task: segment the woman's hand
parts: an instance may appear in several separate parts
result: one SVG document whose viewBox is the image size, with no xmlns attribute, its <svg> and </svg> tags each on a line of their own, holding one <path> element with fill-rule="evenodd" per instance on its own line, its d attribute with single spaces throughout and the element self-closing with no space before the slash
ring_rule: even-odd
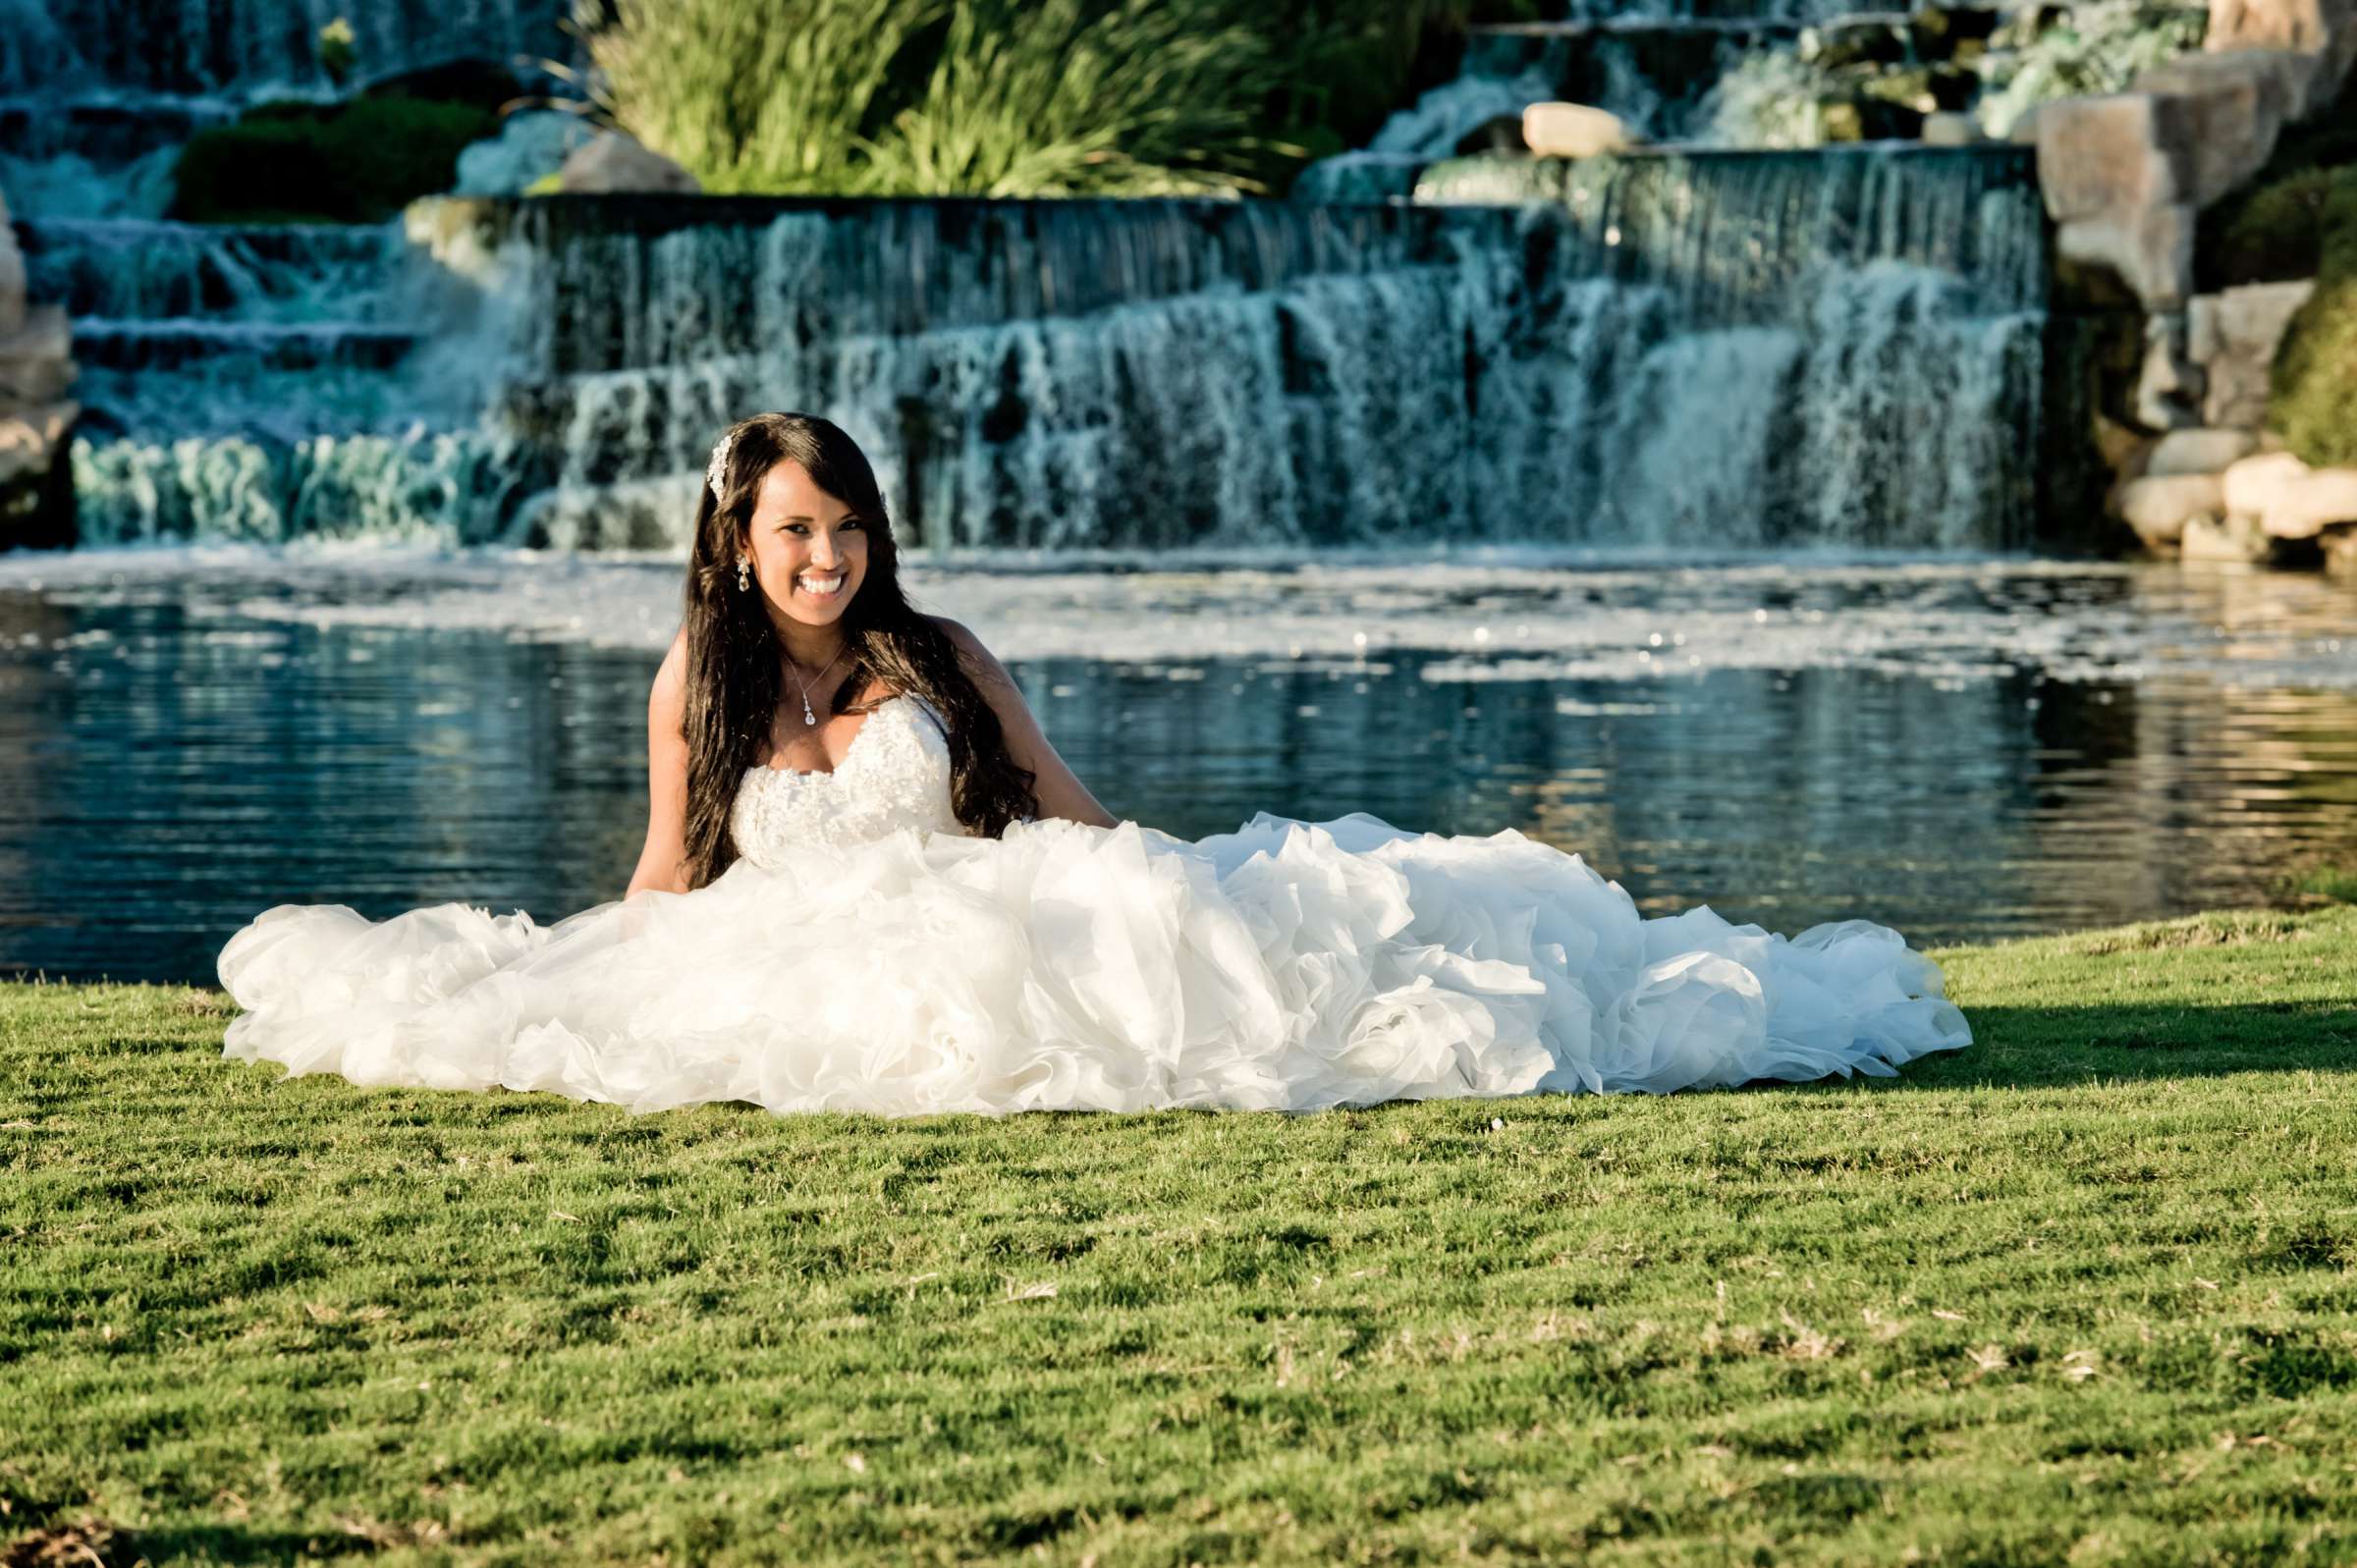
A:
<svg viewBox="0 0 2357 1568">
<path fill-rule="evenodd" d="M 965 667 L 1001 723 L 1008 751 L 1016 765 L 1032 774 L 1041 817 L 1067 820 L 1101 828 L 1116 827 L 1119 821 L 1096 800 L 1052 746 L 1010 674 L 967 628 L 952 620 L 934 618 L 959 650 Z"/>
</svg>

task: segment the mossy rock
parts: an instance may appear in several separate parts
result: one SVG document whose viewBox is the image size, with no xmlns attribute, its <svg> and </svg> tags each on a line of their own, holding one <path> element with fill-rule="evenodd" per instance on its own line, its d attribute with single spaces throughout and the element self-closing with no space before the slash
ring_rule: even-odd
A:
<svg viewBox="0 0 2357 1568">
<path fill-rule="evenodd" d="M 2203 293 L 2254 284 L 2306 279 L 2317 275 L 2322 259 L 2325 208 L 2337 180 L 2357 166 L 2357 79 L 2332 108 L 2307 125 L 2286 132 L 2267 166 L 2242 189 L 2203 214 L 2196 249 L 2198 286 Z"/>
<path fill-rule="evenodd" d="M 2301 459 L 2314 465 L 2357 465 L 2357 166 L 2334 175 L 2322 212 L 2318 290 L 2289 325 L 2273 369 L 2270 424 Z"/>
<path fill-rule="evenodd" d="M 451 189 L 459 153 L 467 144 L 497 131 L 497 114 L 480 106 L 384 94 L 334 105 L 276 103 L 257 105 L 231 125 L 201 132 L 184 147 L 175 172 L 177 192 L 170 216 L 192 222 L 381 222 L 414 198 Z"/>
</svg>

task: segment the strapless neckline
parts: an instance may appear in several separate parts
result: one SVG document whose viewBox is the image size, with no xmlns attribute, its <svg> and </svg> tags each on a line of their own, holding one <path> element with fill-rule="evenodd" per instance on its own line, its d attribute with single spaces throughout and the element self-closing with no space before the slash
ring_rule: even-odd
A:
<svg viewBox="0 0 2357 1568">
<path fill-rule="evenodd" d="M 861 754 L 861 745 L 875 726 L 875 720 L 894 704 L 907 700 L 904 695 L 896 694 L 878 703 L 866 716 L 841 758 L 837 759 L 834 767 L 825 770 L 781 768 L 765 764 L 755 764 L 747 769 L 747 774 L 773 774 L 792 778 L 808 780 L 833 778 L 842 773 Z"/>
</svg>

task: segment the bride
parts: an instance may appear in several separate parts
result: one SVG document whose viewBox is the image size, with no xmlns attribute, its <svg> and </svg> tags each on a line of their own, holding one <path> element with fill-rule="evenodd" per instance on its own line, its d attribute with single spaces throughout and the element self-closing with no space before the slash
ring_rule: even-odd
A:
<svg viewBox="0 0 2357 1568">
<path fill-rule="evenodd" d="M 1887 928 L 1856 920 L 1817 926 L 1789 941 L 1698 909 L 1655 920 L 1580 860 L 1507 831 L 1484 839 L 1402 833 L 1363 814 L 1316 825 L 1262 814 L 1235 832 L 1189 842 L 1113 819 L 1058 757 L 1003 668 L 963 626 L 916 612 L 903 594 L 888 511 L 865 457 L 840 428 L 814 416 L 769 413 L 734 425 L 712 453 L 688 564 L 685 626 L 655 676 L 648 712 L 650 821 L 627 896 L 548 925 L 452 902 L 370 923 L 346 906 L 277 906 L 256 917 L 220 953 L 220 979 L 245 1011 L 227 1030 L 226 1054 L 373 1084 L 542 1090 L 647 1110 L 714 1100 L 889 1113 L 1182 1107 L 1307 1109 L 1415 1098 L 1672 1090 L 1859 1071 L 1888 1076 L 1911 1058 L 1971 1041 L 1938 968 Z"/>
</svg>

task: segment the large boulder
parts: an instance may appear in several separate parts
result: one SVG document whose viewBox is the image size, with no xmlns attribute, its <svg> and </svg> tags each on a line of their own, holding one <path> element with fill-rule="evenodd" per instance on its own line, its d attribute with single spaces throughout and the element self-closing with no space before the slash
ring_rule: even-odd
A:
<svg viewBox="0 0 2357 1568">
<path fill-rule="evenodd" d="M 2266 453 L 2247 458 L 2229 466 L 2221 477 L 2222 500 L 2228 514 L 2255 519 L 2263 516 L 2298 484 L 2310 470 L 2300 459 L 2287 453 Z"/>
<path fill-rule="evenodd" d="M 2182 99 L 2192 183 L 2188 197 L 2196 207 L 2207 207 L 2244 185 L 2269 162 L 2282 129 L 2305 112 L 2308 92 L 2317 73 L 2314 58 L 2278 50 L 2240 53 L 2193 55 L 2150 69 L 2135 79 L 2134 92 Z"/>
<path fill-rule="evenodd" d="M 2163 554 L 2175 551 L 2189 523 L 2197 518 L 2215 519 L 2224 514 L 2222 482 L 2216 473 L 2141 478 L 2122 488 L 2118 503 L 2120 514 L 2150 549 Z"/>
<path fill-rule="evenodd" d="M 2289 485 L 2260 519 L 2268 535 L 2281 539 L 2314 539 L 2330 528 L 2357 524 L 2357 468 L 2316 468 Z"/>
<path fill-rule="evenodd" d="M 2181 310 L 2192 290 L 2196 210 L 2195 110 L 2185 99 L 2167 94 L 2140 93 L 2056 101 L 2043 107 L 2036 121 L 2039 172 L 2047 209 L 2057 224 L 2056 247 L 2066 282 L 2084 297 L 2101 297 L 2106 276 L 2116 278 L 2139 302 L 2156 311 Z"/>
<path fill-rule="evenodd" d="M 1533 154 L 1546 157 L 1584 158 L 1624 150 L 1642 138 L 1636 137 L 1620 118 L 1603 109 L 1563 102 L 1544 102 L 1527 105 L 1522 114 L 1522 138 Z"/>
<path fill-rule="evenodd" d="M 2218 476 L 2236 462 L 2258 452 L 2260 438 L 2253 432 L 2240 429 L 2182 429 L 2169 432 L 2158 443 L 2147 460 L 2145 472 L 2152 477 Z"/>
<path fill-rule="evenodd" d="M 2188 354 L 2204 373 L 2203 422 L 2209 427 L 2257 430 L 2265 424 L 2269 405 L 2272 367 L 2289 323 L 2315 291 L 2313 281 L 2253 285 L 2194 298 L 2188 309 Z"/>
<path fill-rule="evenodd" d="M 0 549 L 19 544 L 63 545 L 73 542 L 73 490 L 64 449 L 81 409 L 67 395 L 76 377 L 68 321 L 61 306 L 29 303 L 26 297 L 26 270 L 4 201 L 0 201 Z"/>
<path fill-rule="evenodd" d="M 2196 186 L 2192 159 L 2193 116 L 2189 105 L 2173 95 L 2144 93 L 2059 100 L 2043 105 L 2036 120 L 2039 178 L 2049 213 L 2059 225 L 2110 218 L 2191 201 Z"/>
<path fill-rule="evenodd" d="M 2357 61 L 2357 0 L 2210 0 L 2210 17 L 2204 47 L 2215 54 L 2259 50 L 2284 51 L 2313 57 L 2320 63 L 2300 114 L 2312 114 L 2334 100 Z"/>
<path fill-rule="evenodd" d="M 561 179 L 568 193 L 637 193 L 691 194 L 701 192 L 700 184 L 680 165 L 650 150 L 623 133 L 606 132 L 572 152 L 564 161 Z"/>
<path fill-rule="evenodd" d="M 62 306 L 34 305 L 24 308 L 18 328 L 0 336 L 0 409 L 49 405 L 62 399 L 77 377 L 71 357 L 71 337 L 68 319 Z"/>
</svg>

